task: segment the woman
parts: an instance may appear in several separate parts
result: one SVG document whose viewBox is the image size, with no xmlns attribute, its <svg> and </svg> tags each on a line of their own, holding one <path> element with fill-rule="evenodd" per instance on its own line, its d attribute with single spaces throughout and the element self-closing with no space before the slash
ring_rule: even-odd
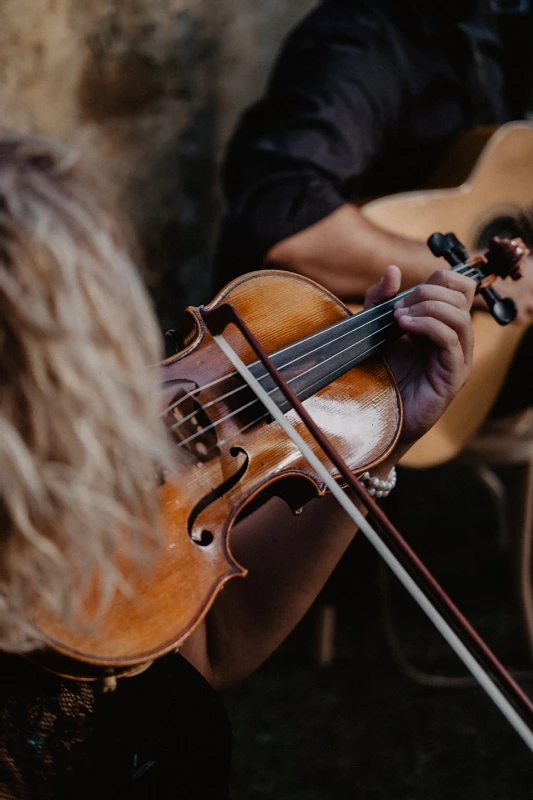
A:
<svg viewBox="0 0 533 800">
<path fill-rule="evenodd" d="M 354 535 L 331 497 L 311 502 L 296 519 L 279 501 L 271 501 L 238 525 L 232 535 L 232 552 L 250 570 L 246 580 L 230 581 L 207 616 L 186 641 L 178 655 L 167 656 L 138 676 L 120 680 L 116 692 L 104 695 L 93 684 L 66 680 L 44 671 L 23 656 L 43 643 L 30 618 L 35 601 L 69 621 L 75 614 L 81 586 L 72 576 L 98 573 L 103 607 L 128 578 L 114 568 L 114 554 L 119 548 L 141 562 L 157 540 L 156 476 L 170 465 L 169 445 L 157 413 L 160 401 L 156 373 L 145 368 L 160 358 L 160 339 L 147 297 L 114 218 L 93 198 L 71 151 L 40 139 L 13 135 L 0 139 L 0 422 L 2 547 L 0 565 L 0 798 L 151 797 L 222 798 L 228 791 L 229 735 L 227 721 L 214 690 L 242 679 L 267 658 L 307 610 Z M 398 446 L 374 474 L 383 481 L 405 450 L 435 422 L 468 377 L 472 351 L 469 311 L 475 284 L 461 276 L 442 270 L 397 306 L 396 318 L 408 336 L 389 348 L 388 357 L 403 396 L 404 422 Z M 369 305 L 395 295 L 400 284 L 400 270 L 391 266 L 366 298 Z"/>
</svg>

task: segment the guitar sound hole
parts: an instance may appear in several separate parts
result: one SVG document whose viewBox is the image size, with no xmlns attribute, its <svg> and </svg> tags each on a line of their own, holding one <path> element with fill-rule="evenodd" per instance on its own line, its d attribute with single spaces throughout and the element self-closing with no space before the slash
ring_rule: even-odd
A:
<svg viewBox="0 0 533 800">
<path fill-rule="evenodd" d="M 485 250 L 494 236 L 499 236 L 502 238 L 514 238 L 521 235 L 515 218 L 511 216 L 501 216 L 492 220 L 483 228 L 478 237 L 477 244 L 477 249 Z"/>
</svg>

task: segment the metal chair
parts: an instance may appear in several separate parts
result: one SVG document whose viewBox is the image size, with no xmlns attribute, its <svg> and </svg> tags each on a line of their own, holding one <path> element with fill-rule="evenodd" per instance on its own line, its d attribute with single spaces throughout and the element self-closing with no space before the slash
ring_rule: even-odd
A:
<svg viewBox="0 0 533 800">
<path fill-rule="evenodd" d="M 454 463 L 471 467 L 490 491 L 494 501 L 501 539 L 510 546 L 513 555 L 513 570 L 522 623 L 529 651 L 533 658 L 533 591 L 531 570 L 532 565 L 533 515 L 533 409 L 530 408 L 513 417 L 490 421 L 466 444 Z M 518 469 L 517 477 L 512 487 L 507 487 L 493 469 L 499 465 L 516 465 Z"/>
</svg>

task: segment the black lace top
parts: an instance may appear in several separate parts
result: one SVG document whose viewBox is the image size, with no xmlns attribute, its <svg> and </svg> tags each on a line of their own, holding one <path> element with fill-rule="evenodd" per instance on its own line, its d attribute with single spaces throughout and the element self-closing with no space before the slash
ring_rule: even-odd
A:
<svg viewBox="0 0 533 800">
<path fill-rule="evenodd" d="M 145 672 L 135 677 L 120 679 L 114 692 L 104 694 L 96 685 L 60 679 L 17 657 L 0 653 L 0 800 L 64 800 L 100 800 L 129 798 L 185 798 L 189 800 L 219 800 L 228 796 L 231 735 L 227 715 L 220 699 L 200 674 L 180 655 L 171 655 L 157 661 Z"/>
</svg>

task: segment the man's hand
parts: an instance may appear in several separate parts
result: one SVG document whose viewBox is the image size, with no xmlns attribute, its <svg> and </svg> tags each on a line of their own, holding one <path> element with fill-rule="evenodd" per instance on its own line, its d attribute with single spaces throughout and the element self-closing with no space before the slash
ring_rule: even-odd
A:
<svg viewBox="0 0 533 800">
<path fill-rule="evenodd" d="M 434 424 L 446 409 L 468 378 L 472 362 L 473 338 L 470 315 L 475 289 L 474 281 L 449 270 L 439 270 L 396 304 L 394 314 L 398 323 L 407 335 L 389 345 L 385 354 L 400 389 L 403 404 L 404 420 L 399 445 L 402 450 L 407 449 Z M 390 265 L 379 283 L 367 290 L 365 306 L 370 307 L 394 296 L 400 287 L 401 275 L 399 268 Z"/>
</svg>

